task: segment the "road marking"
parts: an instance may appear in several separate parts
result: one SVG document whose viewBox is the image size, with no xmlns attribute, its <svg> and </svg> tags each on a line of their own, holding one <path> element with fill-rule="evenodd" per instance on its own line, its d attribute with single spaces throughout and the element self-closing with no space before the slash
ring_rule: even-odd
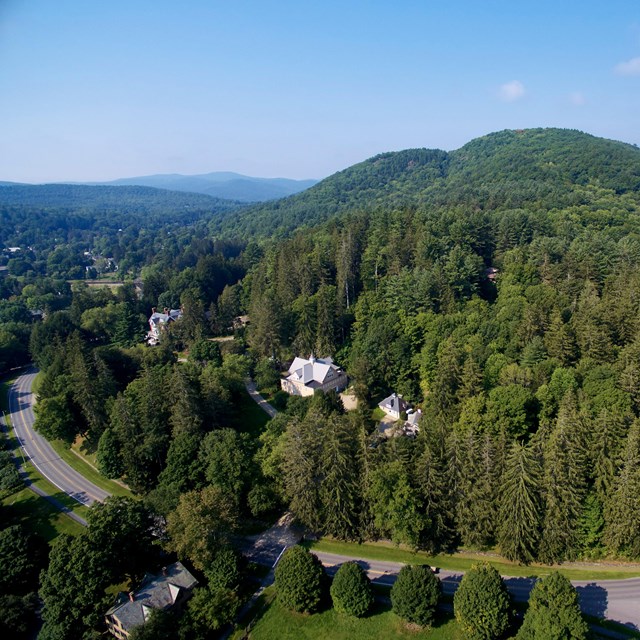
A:
<svg viewBox="0 0 640 640">
<path fill-rule="evenodd" d="M 69 484 L 73 489 L 73 491 L 60 485 L 54 477 L 47 474 L 34 457 L 28 456 L 34 466 L 45 479 L 81 505 L 90 506 L 87 500 L 78 499 L 77 495 L 83 495 L 94 501 L 103 502 L 93 491 L 82 486 L 75 477 L 65 472 L 64 465 L 68 466 L 49 444 L 55 460 L 60 460 L 63 464 L 62 468 L 52 467 L 56 474 Z M 45 453 L 40 446 L 41 442 L 36 433 L 28 425 L 24 415 L 28 409 L 32 407 L 32 403 L 20 410 L 17 398 L 18 392 L 32 396 L 31 387 L 35 374 L 31 374 L 20 381 L 21 386 L 17 388 L 15 382 L 9 389 L 9 404 L 10 414 L 18 417 L 22 428 L 30 438 L 43 461 L 41 464 L 50 464 L 53 460 L 47 462 Z M 24 388 L 28 381 L 28 389 Z M 88 485 L 92 484 L 85 479 Z M 19 426 L 15 424 L 14 430 Z M 24 453 L 29 454 L 25 449 Z"/>
</svg>

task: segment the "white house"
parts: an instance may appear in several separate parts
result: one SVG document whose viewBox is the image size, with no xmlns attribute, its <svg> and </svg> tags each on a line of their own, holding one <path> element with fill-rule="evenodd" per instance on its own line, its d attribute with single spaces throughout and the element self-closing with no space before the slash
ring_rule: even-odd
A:
<svg viewBox="0 0 640 640">
<path fill-rule="evenodd" d="M 147 341 L 149 345 L 155 345 L 159 343 L 161 336 L 161 332 L 164 327 L 170 323 L 180 319 L 183 313 L 181 309 L 169 309 L 165 307 L 162 313 L 156 311 L 155 306 L 152 310 L 152 314 L 149 319 L 150 330 L 147 335 Z"/>
<path fill-rule="evenodd" d="M 324 392 L 331 390 L 341 391 L 347 387 L 348 378 L 342 369 L 334 365 L 331 358 L 318 359 L 311 356 L 308 360 L 298 357 L 294 359 L 288 371 L 289 375 L 281 380 L 281 388 L 291 395 L 312 396 L 318 389 Z"/>
</svg>

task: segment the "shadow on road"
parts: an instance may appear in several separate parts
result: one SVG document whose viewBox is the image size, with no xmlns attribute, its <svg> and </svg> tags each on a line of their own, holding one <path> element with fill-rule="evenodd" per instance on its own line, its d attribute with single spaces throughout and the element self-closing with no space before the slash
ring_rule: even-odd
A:
<svg viewBox="0 0 640 640">
<path fill-rule="evenodd" d="M 583 586 L 576 587 L 579 599 L 581 609 L 590 615 L 604 620 L 608 605 L 608 595 L 606 590 L 594 583 Z"/>
</svg>

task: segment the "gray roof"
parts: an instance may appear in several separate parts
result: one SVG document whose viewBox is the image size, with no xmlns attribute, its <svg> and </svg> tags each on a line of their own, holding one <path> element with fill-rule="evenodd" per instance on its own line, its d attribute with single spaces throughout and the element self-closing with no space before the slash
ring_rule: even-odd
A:
<svg viewBox="0 0 640 640">
<path fill-rule="evenodd" d="M 409 403 L 396 393 L 394 392 L 388 397 L 383 400 L 378 406 L 384 410 L 392 410 L 399 413 L 405 411 L 410 407 Z"/>
<path fill-rule="evenodd" d="M 130 600 L 128 594 L 123 593 L 119 594 L 116 603 L 107 611 L 106 616 L 113 616 L 117 618 L 124 629 L 129 630 L 144 623 L 152 610 L 162 610 L 170 608 L 178 599 L 184 591 L 188 591 L 197 585 L 197 581 L 194 577 L 179 561 L 165 568 L 163 573 L 156 576 L 147 574 L 144 579 L 141 586 L 133 595 L 133 601 Z"/>
</svg>

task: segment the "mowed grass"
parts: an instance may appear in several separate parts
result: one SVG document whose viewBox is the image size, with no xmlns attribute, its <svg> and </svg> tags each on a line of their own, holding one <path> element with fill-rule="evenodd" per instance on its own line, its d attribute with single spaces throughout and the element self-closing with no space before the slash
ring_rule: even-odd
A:
<svg viewBox="0 0 640 640">
<path fill-rule="evenodd" d="M 490 554 L 466 552 L 432 555 L 421 552 L 413 552 L 407 549 L 399 548 L 390 543 L 369 543 L 359 544 L 322 539 L 305 545 L 313 550 L 367 559 L 414 564 L 418 563 L 427 564 L 451 571 L 467 571 L 477 562 L 487 562 L 495 567 L 501 575 L 519 577 L 545 576 L 556 570 L 573 580 L 608 579 L 622 579 L 640 576 L 640 565 L 614 562 L 608 563 L 576 563 L 552 566 L 536 564 L 525 566 L 510 562 Z"/>
<path fill-rule="evenodd" d="M 239 424 L 239 430 L 250 434 L 253 438 L 257 438 L 264 430 L 266 423 L 271 419 L 250 396 L 245 390 L 241 397 L 238 408 Z"/>
<path fill-rule="evenodd" d="M 249 635 L 251 640 L 386 640 L 390 638 L 421 640 L 461 640 L 463 636 L 456 622 L 449 616 L 437 620 L 432 628 L 421 629 L 408 626 L 390 610 L 390 605 L 378 604 L 368 616 L 359 619 L 339 614 L 333 609 L 311 615 L 295 614 L 283 608 L 275 600 L 266 607 Z"/>
<path fill-rule="evenodd" d="M 88 480 L 105 491 L 113 495 L 135 498 L 134 494 L 126 487 L 116 482 L 105 477 L 89 462 L 85 460 L 83 454 L 79 452 L 75 452 L 70 449 L 68 444 L 60 440 L 50 441 L 50 443 L 61 458 L 71 467 Z"/>
<path fill-rule="evenodd" d="M 29 530 L 40 535 L 50 543 L 61 533 L 76 535 L 80 534 L 84 528 L 65 514 L 61 512 L 43 497 L 37 495 L 27 488 L 24 488 L 2 500 L 2 504 L 6 508 L 3 514 L 4 520 L 2 524 L 8 526 L 16 524 L 22 524 Z M 60 497 L 55 495 L 56 499 Z"/>
</svg>

